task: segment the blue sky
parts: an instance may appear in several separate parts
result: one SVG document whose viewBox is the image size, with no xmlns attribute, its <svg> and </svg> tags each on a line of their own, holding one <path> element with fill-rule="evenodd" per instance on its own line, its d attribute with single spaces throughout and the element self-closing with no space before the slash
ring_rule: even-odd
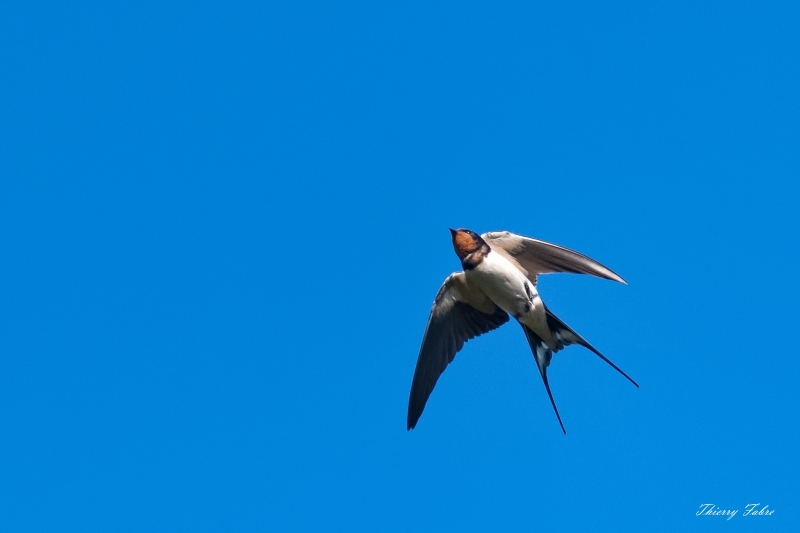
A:
<svg viewBox="0 0 800 533">
<path fill-rule="evenodd" d="M 274 531 L 632 531 L 786 531 L 797 529 L 799 416 L 797 331 L 800 138 L 800 7 L 791 2 L 352 3 L 32 3 L 5 6 L 0 30 L 0 295 L 0 528 L 9 531 L 269 530 Z M 641 384 L 638 390 L 589 352 L 574 346 L 557 355 L 548 375 L 568 433 L 561 434 L 522 333 L 514 324 L 468 343 L 439 382 L 416 430 L 405 431 L 408 391 L 431 302 L 444 277 L 459 268 L 447 227 L 512 231 L 562 244 L 594 257 L 626 278 L 629 286 L 569 274 L 541 278 L 540 291 L 550 308 Z M 703 502 L 741 511 L 734 519 L 694 516 Z M 771 517 L 741 517 L 748 502 L 766 504 L 777 512 Z"/>
</svg>

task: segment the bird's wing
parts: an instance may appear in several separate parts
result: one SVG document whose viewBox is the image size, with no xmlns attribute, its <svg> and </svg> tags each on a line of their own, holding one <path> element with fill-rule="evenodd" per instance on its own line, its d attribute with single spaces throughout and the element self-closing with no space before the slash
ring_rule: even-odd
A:
<svg viewBox="0 0 800 533">
<path fill-rule="evenodd" d="M 424 409 L 426 403 L 439 377 L 466 341 L 497 328 L 509 320 L 508 314 L 497 306 L 481 291 L 467 285 L 464 272 L 450 274 L 437 294 L 427 324 L 416 366 L 411 388 L 408 410 L 408 429 L 414 429 Z"/>
<path fill-rule="evenodd" d="M 623 278 L 598 262 L 582 254 L 555 244 L 514 234 L 506 231 L 485 233 L 481 236 L 493 251 L 497 252 L 513 261 L 535 285 L 537 274 L 561 272 L 588 274 L 603 278 L 625 283 Z"/>
</svg>

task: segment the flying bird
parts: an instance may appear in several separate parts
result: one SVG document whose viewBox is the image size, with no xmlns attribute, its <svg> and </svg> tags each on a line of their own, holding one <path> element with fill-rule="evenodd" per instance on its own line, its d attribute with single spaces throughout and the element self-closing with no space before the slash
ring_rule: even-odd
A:
<svg viewBox="0 0 800 533">
<path fill-rule="evenodd" d="M 521 326 L 532 351 L 548 395 L 562 430 L 566 432 L 551 392 L 547 375 L 547 369 L 554 353 L 569 345 L 576 344 L 586 347 L 615 369 L 637 387 L 637 383 L 549 310 L 542 300 L 536 288 L 537 275 L 561 272 L 588 274 L 626 284 L 619 275 L 587 256 L 551 243 L 514 234 L 507 231 L 478 234 L 466 229 L 450 230 L 455 252 L 461 261 L 463 271 L 449 275 L 435 297 L 424 335 L 413 378 L 409 400 L 407 424 L 408 431 L 416 426 L 439 377 L 468 340 L 493 330 L 509 321 L 509 315 L 515 318 Z"/>
</svg>

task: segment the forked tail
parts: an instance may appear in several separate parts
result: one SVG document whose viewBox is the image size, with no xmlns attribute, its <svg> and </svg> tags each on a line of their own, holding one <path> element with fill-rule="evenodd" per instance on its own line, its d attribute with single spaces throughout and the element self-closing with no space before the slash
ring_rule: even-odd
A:
<svg viewBox="0 0 800 533">
<path fill-rule="evenodd" d="M 563 432 L 567 434 L 555 402 L 549 384 L 547 376 L 547 369 L 554 353 L 569 345 L 576 344 L 582 345 L 594 353 L 625 377 L 638 388 L 638 384 L 623 371 L 590 344 L 545 307 L 547 324 L 556 343 L 556 349 L 552 349 L 532 330 L 520 322 L 528 341 L 541 375 L 550 400 Z"/>
</svg>

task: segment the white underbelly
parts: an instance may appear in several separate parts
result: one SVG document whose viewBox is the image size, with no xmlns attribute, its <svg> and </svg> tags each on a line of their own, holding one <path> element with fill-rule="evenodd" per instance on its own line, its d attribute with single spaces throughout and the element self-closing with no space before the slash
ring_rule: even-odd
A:
<svg viewBox="0 0 800 533">
<path fill-rule="evenodd" d="M 531 306 L 532 295 L 538 300 L 538 295 L 535 288 L 520 271 L 504 258 L 493 253 L 489 253 L 477 267 L 465 273 L 469 283 L 476 286 L 503 310 L 515 317 L 526 314 Z"/>
<path fill-rule="evenodd" d="M 490 252 L 477 267 L 465 272 L 468 283 L 475 285 L 499 307 L 533 330 L 549 345 L 552 341 L 552 336 L 546 322 L 546 314 L 544 305 L 534 285 L 525 276 L 522 272 L 503 257 Z"/>
</svg>

